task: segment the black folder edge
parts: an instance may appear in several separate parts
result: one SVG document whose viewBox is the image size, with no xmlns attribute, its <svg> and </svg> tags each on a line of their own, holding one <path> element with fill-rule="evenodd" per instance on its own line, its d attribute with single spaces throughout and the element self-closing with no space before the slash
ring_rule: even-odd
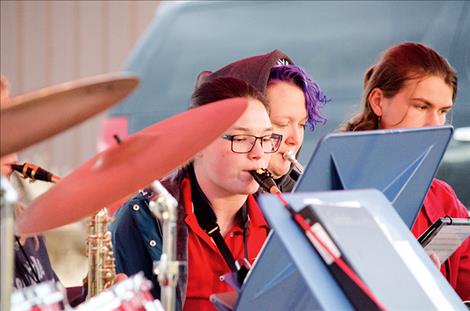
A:
<svg viewBox="0 0 470 311">
<path fill-rule="evenodd" d="M 334 262 L 328 263 L 316 246 L 311 242 L 312 246 L 320 255 L 323 259 L 325 264 L 354 307 L 359 310 L 382 310 L 352 279 Z M 311 227 L 315 224 L 320 224 L 322 228 L 326 233 L 327 237 L 334 246 L 339 252 L 339 256 L 353 271 L 360 278 L 356 271 L 352 267 L 339 246 L 334 240 L 326 227 L 322 223 L 321 219 L 317 215 L 315 210 L 311 204 L 307 205 L 298 212 L 307 222 Z"/>
</svg>

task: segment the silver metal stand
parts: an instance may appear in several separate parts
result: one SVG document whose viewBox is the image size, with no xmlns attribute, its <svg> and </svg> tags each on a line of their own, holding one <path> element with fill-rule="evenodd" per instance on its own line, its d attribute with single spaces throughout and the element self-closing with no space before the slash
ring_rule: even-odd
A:
<svg viewBox="0 0 470 311">
<path fill-rule="evenodd" d="M 163 250 L 160 261 L 156 262 L 154 268 L 154 273 L 157 274 L 161 290 L 161 300 L 164 310 L 171 311 L 176 309 L 176 287 L 178 279 L 180 266 L 185 263 L 176 261 L 177 221 L 177 209 L 178 203 L 172 195 L 161 185 L 159 181 L 155 181 L 151 184 L 153 192 L 157 195 L 156 199 L 150 202 L 149 206 L 153 214 L 162 221 Z"/>
<path fill-rule="evenodd" d="M 0 185 L 0 212 L 1 216 L 0 220 L 1 224 L 0 243 L 1 255 L 0 253 L 1 267 L 0 266 L 1 274 L 1 294 L 0 299 L 1 303 L 0 308 L 2 310 L 10 310 L 11 306 L 10 302 L 11 298 L 13 281 L 14 261 L 14 210 L 18 197 L 17 193 L 12 186 L 6 177 L 2 175 Z"/>
</svg>

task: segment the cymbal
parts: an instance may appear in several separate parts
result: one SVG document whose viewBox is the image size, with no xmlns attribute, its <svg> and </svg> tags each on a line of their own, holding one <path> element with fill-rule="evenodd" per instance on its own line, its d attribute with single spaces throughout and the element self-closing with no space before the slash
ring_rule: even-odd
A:
<svg viewBox="0 0 470 311">
<path fill-rule="evenodd" d="M 125 97 L 138 86 L 139 79 L 134 75 L 117 73 L 95 76 L 68 82 L 48 87 L 22 95 L 11 98 L 8 104 L 0 109 L 1 123 L 1 156 L 15 152 L 50 137 L 87 119 L 105 110 Z"/>
<path fill-rule="evenodd" d="M 114 145 L 93 157 L 73 172 L 61 180 L 53 187 L 36 199 L 17 221 L 17 234 L 24 234 L 36 233 L 58 227 L 81 219 L 141 188 L 146 186 L 156 179 L 164 177 L 172 171 L 188 162 L 195 154 L 203 149 L 218 137 L 234 123 L 242 115 L 248 104 L 245 98 L 233 98 L 220 101 L 187 111 L 171 117 L 142 130 L 124 139 L 121 144 Z"/>
</svg>

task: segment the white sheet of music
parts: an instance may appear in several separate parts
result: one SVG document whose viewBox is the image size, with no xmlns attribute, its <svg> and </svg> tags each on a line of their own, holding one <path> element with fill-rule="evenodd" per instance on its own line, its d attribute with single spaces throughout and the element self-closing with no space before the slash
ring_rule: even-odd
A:
<svg viewBox="0 0 470 311">
<path fill-rule="evenodd" d="M 424 247 L 427 253 L 430 255 L 434 253 L 437 255 L 441 263 L 444 263 L 451 254 L 469 237 L 470 233 L 470 225 L 443 225 L 438 232 L 428 244 Z"/>
</svg>

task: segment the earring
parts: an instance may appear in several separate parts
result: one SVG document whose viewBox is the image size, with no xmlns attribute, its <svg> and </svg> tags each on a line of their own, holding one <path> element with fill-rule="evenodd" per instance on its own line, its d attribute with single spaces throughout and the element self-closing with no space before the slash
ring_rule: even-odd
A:
<svg viewBox="0 0 470 311">
<path fill-rule="evenodd" d="M 378 116 L 377 119 L 377 129 L 380 129 L 381 127 L 381 116 Z"/>
</svg>

